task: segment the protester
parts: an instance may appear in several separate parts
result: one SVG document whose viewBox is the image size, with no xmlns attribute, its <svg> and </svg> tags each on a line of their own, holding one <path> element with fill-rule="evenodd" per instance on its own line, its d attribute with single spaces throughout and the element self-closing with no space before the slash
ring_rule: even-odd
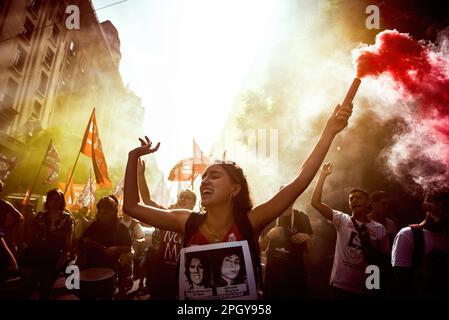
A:
<svg viewBox="0 0 449 320">
<path fill-rule="evenodd" d="M 30 297 L 36 284 L 39 283 L 39 299 L 50 299 L 54 282 L 58 274 L 64 270 L 68 261 L 74 227 L 74 222 L 72 216 L 65 208 L 66 205 L 63 192 L 58 189 L 51 189 L 47 194 L 45 205 L 45 211 L 37 214 L 34 220 L 33 227 L 33 238 L 23 253 L 20 264 L 22 280 L 22 286 L 24 297 Z"/>
<path fill-rule="evenodd" d="M 400 296 L 404 298 L 424 298 L 428 299 L 437 298 L 449 298 L 449 276 L 449 189 L 444 188 L 426 192 L 423 208 L 426 214 L 425 219 L 421 223 L 402 228 L 397 235 L 394 241 L 392 252 L 392 263 L 395 273 L 399 290 Z"/>
<path fill-rule="evenodd" d="M 319 141 L 311 154 L 306 160 L 296 178 L 269 200 L 257 206 L 253 207 L 249 194 L 247 181 L 242 169 L 232 162 L 221 162 L 210 165 L 203 174 L 200 188 L 201 194 L 201 203 L 205 210 L 204 214 L 192 213 L 191 210 L 180 209 L 167 210 L 140 204 L 137 173 L 138 157 L 157 151 L 159 144 L 152 150 L 150 141 L 147 137 L 142 146 L 130 151 L 125 176 L 124 211 L 131 216 L 150 225 L 184 234 L 184 246 L 200 245 L 221 242 L 247 240 L 254 266 L 254 272 L 260 280 L 260 265 L 258 245 L 256 240 L 263 229 L 285 211 L 308 186 L 319 168 L 333 140 L 338 133 L 345 128 L 352 111 L 352 105 L 348 106 L 337 107 L 328 121 Z"/>
<path fill-rule="evenodd" d="M 326 163 L 322 168 L 312 196 L 311 204 L 323 217 L 332 222 L 337 231 L 337 239 L 333 266 L 330 283 L 333 293 L 334 299 L 359 299 L 366 295 L 375 293 L 366 287 L 366 281 L 367 275 L 365 271 L 368 265 L 378 265 L 385 260 L 390 250 L 389 243 L 385 228 L 380 224 L 368 218 L 371 209 L 369 195 L 364 191 L 360 189 L 354 189 L 350 191 L 348 199 L 352 215 L 351 215 L 332 209 L 321 201 L 322 193 L 325 180 L 332 172 L 332 164 Z"/>
</svg>

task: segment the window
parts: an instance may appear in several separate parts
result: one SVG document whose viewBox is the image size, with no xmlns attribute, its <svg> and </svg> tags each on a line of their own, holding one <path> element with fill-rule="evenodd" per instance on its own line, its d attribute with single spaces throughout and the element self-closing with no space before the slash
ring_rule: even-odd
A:
<svg viewBox="0 0 449 320">
<path fill-rule="evenodd" d="M 32 22 L 31 22 L 27 17 L 24 26 L 24 28 L 22 34 L 23 38 L 24 38 L 28 41 L 32 40 L 31 39 L 34 28 L 34 26 Z"/>
<path fill-rule="evenodd" d="M 57 26 L 55 25 L 54 24 L 52 31 L 51 40 L 56 44 L 58 41 L 59 36 L 60 32 Z"/>
<path fill-rule="evenodd" d="M 16 50 L 14 59 L 13 66 L 17 71 L 22 72 L 24 65 L 26 57 L 26 52 L 20 45 Z"/>
<path fill-rule="evenodd" d="M 40 83 L 38 89 L 41 94 L 45 95 L 46 93 L 47 86 L 48 82 L 48 77 L 46 73 L 44 72 L 42 72 L 41 75 Z"/>
<path fill-rule="evenodd" d="M 52 67 L 55 54 L 53 50 L 49 47 L 48 46 L 44 61 L 45 65 L 49 67 L 50 68 Z"/>
<path fill-rule="evenodd" d="M 40 119 L 40 115 L 42 110 L 42 104 L 37 101 L 35 101 L 32 110 L 31 119 Z"/>
<path fill-rule="evenodd" d="M 15 98 L 18 90 L 18 85 L 14 80 L 10 79 L 9 79 L 6 92 L 5 91 L 5 95 L 3 99 L 3 107 L 6 109 L 13 109 L 14 103 Z"/>
</svg>

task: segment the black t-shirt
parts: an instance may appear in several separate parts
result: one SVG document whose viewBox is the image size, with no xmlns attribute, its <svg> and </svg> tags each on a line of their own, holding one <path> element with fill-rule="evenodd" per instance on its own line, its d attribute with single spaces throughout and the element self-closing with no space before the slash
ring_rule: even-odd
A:
<svg viewBox="0 0 449 320">
<path fill-rule="evenodd" d="M 291 236 L 297 233 L 306 233 L 310 235 L 313 233 L 308 216 L 301 212 L 294 210 L 293 213 L 293 223 L 292 220 L 292 215 L 285 216 L 281 216 L 270 224 L 265 230 L 267 232 L 276 227 L 276 226 L 281 227 L 284 229 L 285 238 L 281 240 L 274 240 L 269 242 L 268 247 L 268 251 L 272 251 L 277 249 L 284 248 L 287 255 L 289 259 L 298 259 L 302 260 L 302 258 L 305 248 L 305 243 L 299 245 L 292 242 L 290 239 Z"/>
<path fill-rule="evenodd" d="M 291 241 L 291 236 L 299 232 L 311 235 L 313 232 L 307 215 L 296 210 L 293 210 L 293 220 L 291 215 L 280 217 L 269 225 L 265 230 L 267 232 L 276 226 L 284 228 L 284 238 L 281 240 L 273 240 L 268 243 L 267 254 L 267 260 L 265 272 L 265 288 L 267 298 L 292 298 L 296 295 L 302 293 L 302 290 L 305 286 L 305 271 L 303 255 L 305 251 L 305 243 L 300 244 L 296 244 Z M 288 288 L 292 288 L 293 292 L 289 292 Z"/>
<path fill-rule="evenodd" d="M 104 247 L 119 246 L 132 246 L 132 241 L 126 226 L 119 222 L 118 222 L 112 226 L 105 225 L 96 220 L 88 227 L 81 238 L 89 238 Z M 116 263 L 118 262 L 117 259 L 114 259 L 105 253 L 104 249 L 100 247 L 90 246 L 83 246 L 79 249 L 87 253 L 87 267 L 103 267 L 114 268 Z"/>
</svg>

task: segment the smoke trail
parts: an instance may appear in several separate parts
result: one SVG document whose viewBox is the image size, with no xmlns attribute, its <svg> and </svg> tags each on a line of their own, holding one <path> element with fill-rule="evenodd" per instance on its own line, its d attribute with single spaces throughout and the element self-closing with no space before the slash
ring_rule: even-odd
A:
<svg viewBox="0 0 449 320">
<path fill-rule="evenodd" d="M 374 45 L 363 45 L 353 51 L 358 76 L 379 78 L 386 76 L 393 81 L 394 89 L 406 105 L 400 116 L 404 121 L 407 127 L 395 138 L 395 142 L 387 154 L 388 164 L 393 173 L 401 179 L 406 175 L 410 175 L 413 181 L 424 188 L 437 187 L 448 184 L 449 162 L 449 59 L 440 48 L 430 42 L 416 41 L 407 34 L 392 30 L 387 30 L 378 34 Z"/>
</svg>

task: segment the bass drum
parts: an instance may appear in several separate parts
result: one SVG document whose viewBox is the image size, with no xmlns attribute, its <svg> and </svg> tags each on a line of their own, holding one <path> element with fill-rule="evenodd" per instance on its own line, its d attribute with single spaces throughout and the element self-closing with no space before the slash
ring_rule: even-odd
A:
<svg viewBox="0 0 449 320">
<path fill-rule="evenodd" d="M 105 268 L 88 268 L 80 272 L 80 287 L 78 295 L 81 300 L 112 300 L 116 287 L 116 275 L 113 269 Z"/>
</svg>

